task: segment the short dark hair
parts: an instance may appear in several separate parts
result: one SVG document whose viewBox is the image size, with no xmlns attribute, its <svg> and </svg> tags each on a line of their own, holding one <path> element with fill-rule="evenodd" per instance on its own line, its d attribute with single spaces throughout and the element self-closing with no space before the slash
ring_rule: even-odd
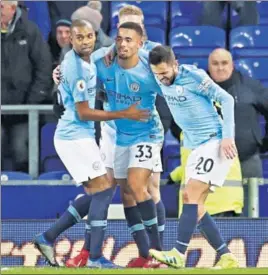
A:
<svg viewBox="0 0 268 275">
<path fill-rule="evenodd" d="M 173 50 L 169 47 L 160 45 L 155 47 L 149 52 L 149 63 L 153 65 L 157 65 L 161 63 L 166 63 L 170 64 L 174 62 L 176 59 Z"/>
<path fill-rule="evenodd" d="M 73 28 L 78 27 L 92 26 L 93 31 L 94 29 L 91 23 L 88 21 L 81 19 L 76 20 L 72 21 L 71 30 L 73 30 Z"/>
<path fill-rule="evenodd" d="M 136 31 L 137 34 L 142 37 L 143 35 L 143 31 L 142 27 L 138 24 L 133 22 L 126 22 L 122 24 L 121 24 L 118 29 L 124 28 L 125 29 L 130 29 Z"/>
</svg>

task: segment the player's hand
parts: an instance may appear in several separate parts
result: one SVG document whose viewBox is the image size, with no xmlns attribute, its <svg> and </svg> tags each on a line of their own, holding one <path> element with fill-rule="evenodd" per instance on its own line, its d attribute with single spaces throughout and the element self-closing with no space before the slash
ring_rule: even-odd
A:
<svg viewBox="0 0 268 275">
<path fill-rule="evenodd" d="M 59 85 L 60 81 L 60 65 L 58 65 L 53 71 L 52 77 L 55 84 L 58 85 Z"/>
<path fill-rule="evenodd" d="M 115 49 L 112 49 L 111 51 L 106 54 L 103 58 L 103 61 L 106 67 L 109 67 L 112 63 L 116 55 Z"/>
<path fill-rule="evenodd" d="M 60 119 L 63 114 L 64 114 L 65 108 L 63 105 L 58 103 L 57 96 L 57 92 L 54 92 L 53 97 L 53 112 L 57 119 Z"/>
<path fill-rule="evenodd" d="M 125 110 L 125 118 L 127 118 L 133 120 L 142 121 L 146 122 L 148 119 L 150 115 L 150 111 L 145 109 L 138 109 L 137 106 L 138 105 L 141 103 L 137 102 L 133 104 L 132 104 L 129 108 Z"/>
<path fill-rule="evenodd" d="M 237 155 L 237 150 L 234 139 L 230 138 L 226 138 L 222 139 L 220 147 L 221 155 L 221 157 L 224 157 L 228 159 L 234 159 Z"/>
</svg>

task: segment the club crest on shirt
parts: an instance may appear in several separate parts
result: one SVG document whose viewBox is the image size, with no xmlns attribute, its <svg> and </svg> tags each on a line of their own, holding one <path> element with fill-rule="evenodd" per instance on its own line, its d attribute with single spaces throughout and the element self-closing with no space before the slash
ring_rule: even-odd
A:
<svg viewBox="0 0 268 275">
<path fill-rule="evenodd" d="M 130 84 L 130 89 L 134 92 L 138 92 L 140 88 L 139 84 L 137 83 L 134 83 Z"/>
<path fill-rule="evenodd" d="M 86 88 L 86 84 L 85 80 L 81 79 L 82 80 L 78 80 L 76 86 L 78 91 L 80 92 L 84 92 Z"/>
</svg>

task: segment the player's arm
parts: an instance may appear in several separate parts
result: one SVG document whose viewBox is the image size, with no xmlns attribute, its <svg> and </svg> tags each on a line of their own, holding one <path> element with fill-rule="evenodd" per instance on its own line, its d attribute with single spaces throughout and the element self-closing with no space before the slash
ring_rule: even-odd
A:
<svg viewBox="0 0 268 275">
<path fill-rule="evenodd" d="M 221 155 L 226 157 L 228 159 L 234 159 L 237 155 L 237 150 L 235 144 L 234 138 L 235 134 L 234 109 L 234 101 L 233 97 L 220 87 L 202 70 L 198 70 L 198 72 L 193 74 L 198 83 L 197 89 L 195 89 L 196 93 L 205 96 L 209 98 L 213 101 L 215 101 L 221 104 L 221 107 L 223 118 L 222 138 L 221 145 Z"/>
<path fill-rule="evenodd" d="M 197 70 L 201 72 L 199 73 L 198 71 L 198 73 L 195 77 L 199 84 L 197 85 L 197 89 L 194 90 L 201 95 L 205 96 L 218 103 L 221 105 L 221 110 L 223 118 L 223 138 L 234 138 L 235 134 L 234 110 L 234 100 L 232 96 L 224 90 L 211 79 L 204 71 L 200 70 Z"/>
<path fill-rule="evenodd" d="M 132 104 L 129 108 L 119 111 L 112 111 L 114 112 L 105 111 L 94 109 L 89 108 L 88 105 L 88 101 L 83 101 L 81 102 L 77 102 L 76 104 L 76 108 L 80 119 L 85 121 L 89 120 L 94 121 L 105 121 L 119 119 L 129 119 L 133 120 L 142 121 L 148 119 L 149 114 L 149 110 L 142 110 L 137 108 L 138 103 Z"/>
</svg>

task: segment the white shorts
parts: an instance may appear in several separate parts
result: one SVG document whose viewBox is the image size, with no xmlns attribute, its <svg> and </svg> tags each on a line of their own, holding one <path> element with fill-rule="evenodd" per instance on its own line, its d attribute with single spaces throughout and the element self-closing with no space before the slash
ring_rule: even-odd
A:
<svg viewBox="0 0 268 275">
<path fill-rule="evenodd" d="M 114 157 L 116 138 L 116 130 L 112 128 L 107 124 L 106 123 L 102 123 L 101 126 L 101 132 L 100 145 L 101 157 L 104 163 L 105 167 L 113 169 L 114 165 Z"/>
<path fill-rule="evenodd" d="M 101 159 L 101 156 L 99 148 L 96 143 L 95 139 L 89 138 L 74 140 L 63 140 L 54 138 L 54 145 L 57 153 L 65 166 L 75 181 L 78 185 L 84 182 L 106 174 L 106 169 L 104 164 Z"/>
<path fill-rule="evenodd" d="M 221 187 L 223 185 L 230 168 L 234 160 L 225 159 L 220 156 L 220 140 L 211 140 L 192 151 L 188 158 L 186 166 L 186 185 L 190 178 L 194 179 L 199 180 L 206 183 L 211 185 L 211 189 L 213 192 L 213 187 L 217 186 Z"/>
<path fill-rule="evenodd" d="M 162 166 L 160 152 L 163 144 L 145 143 L 140 143 L 135 145 L 123 147 L 124 146 L 116 146 L 115 150 L 114 167 L 114 174 L 116 179 L 126 179 L 127 177 L 128 168 L 134 167 L 138 167 L 147 169 L 152 170 L 152 172 L 162 172 Z"/>
</svg>

